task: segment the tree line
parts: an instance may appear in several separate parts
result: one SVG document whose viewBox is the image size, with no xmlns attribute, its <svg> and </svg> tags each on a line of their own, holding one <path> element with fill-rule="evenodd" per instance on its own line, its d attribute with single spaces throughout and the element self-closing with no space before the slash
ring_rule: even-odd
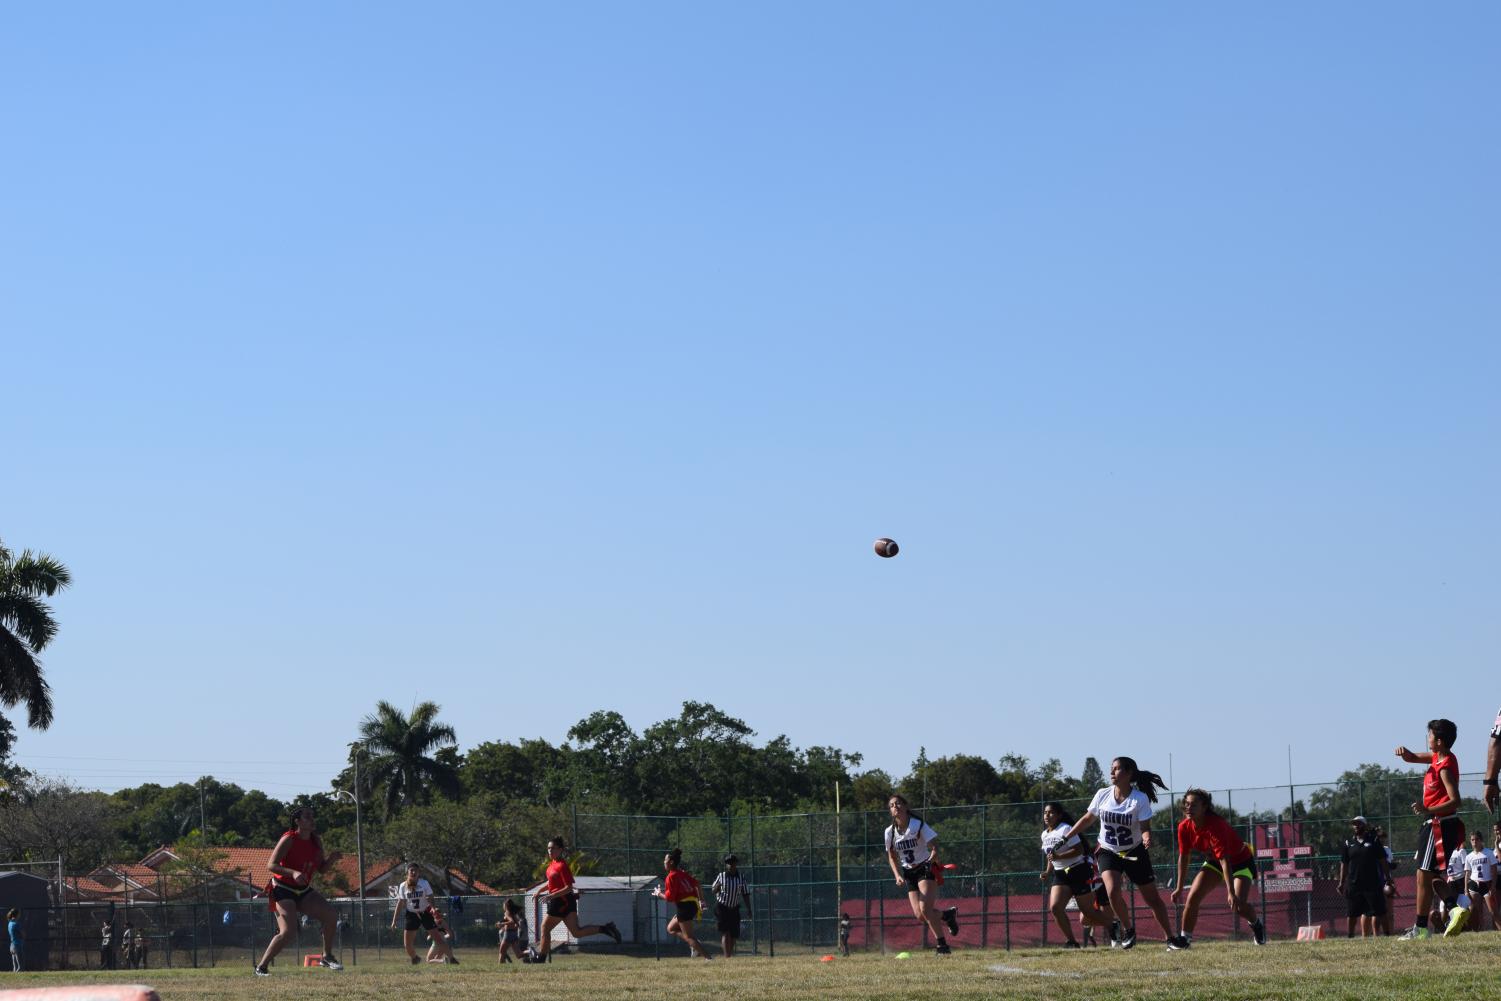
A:
<svg viewBox="0 0 1501 1001">
<path fill-rule="evenodd" d="M 1036 764 L 1021 755 L 918 757 L 899 779 L 879 769 L 861 769 L 862 756 L 833 746 L 795 747 L 784 735 L 760 742 L 749 725 L 709 703 L 685 702 L 678 715 L 636 732 L 614 711 L 598 711 L 577 722 L 558 745 L 541 738 L 483 742 L 461 754 L 453 727 L 441 722 L 439 705 L 422 702 L 409 715 L 382 701 L 359 725 L 347 766 L 331 779 L 328 790 L 286 801 L 209 776 L 168 786 L 147 784 L 106 794 L 32 776 L 7 760 L 14 733 L 0 724 L 0 768 L 10 784 L 0 795 L 0 859 L 63 859 L 69 872 L 84 872 L 105 861 L 137 860 L 162 844 L 184 845 L 200 870 L 207 848 L 274 843 L 292 806 L 313 805 L 327 846 L 352 853 L 356 842 L 354 793 L 360 797 L 366 857 L 418 858 L 502 888 L 522 886 L 536 876 L 546 838 L 571 831 L 575 816 L 636 818 L 635 844 L 648 855 L 670 844 L 715 852 L 747 832 L 743 818 L 761 817 L 758 840 L 772 857 L 808 862 L 810 820 L 774 821 L 775 815 L 832 814 L 837 790 L 846 829 L 818 832 L 819 843 L 859 843 L 879 836 L 886 799 L 894 790 L 942 819 L 944 840 L 968 867 L 1025 869 L 1036 863 L 1039 803 L 1059 799 L 1079 809 L 1106 780 L 1100 762 L 1090 757 L 1075 777 L 1055 758 Z M 1309 821 L 1309 837 L 1320 851 L 1336 851 L 1347 819 L 1364 808 L 1367 787 L 1408 796 L 1419 776 L 1364 764 L 1328 787 L 1266 819 L 1232 815 L 1231 820 L 1286 819 Z M 617 855 L 594 860 L 609 867 L 650 866 L 650 859 Z M 627 828 L 619 824 L 594 836 L 597 844 L 619 842 Z M 985 827 L 975 811 L 950 808 L 992 803 Z M 359 756 L 360 788 L 355 787 L 355 755 Z"/>
</svg>

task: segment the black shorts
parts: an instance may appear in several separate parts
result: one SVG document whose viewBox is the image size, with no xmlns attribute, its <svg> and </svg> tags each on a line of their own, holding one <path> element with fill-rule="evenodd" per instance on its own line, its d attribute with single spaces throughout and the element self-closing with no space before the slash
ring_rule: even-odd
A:
<svg viewBox="0 0 1501 1001">
<path fill-rule="evenodd" d="M 716 902 L 715 909 L 716 926 L 720 935 L 738 939 L 741 932 L 741 911 L 739 905 L 731 906 Z"/>
<path fill-rule="evenodd" d="M 1472 897 L 1480 897 L 1485 896 L 1489 891 L 1491 886 L 1490 882 L 1480 883 L 1471 880 L 1467 882 L 1467 893 Z"/>
<path fill-rule="evenodd" d="M 1098 850 L 1095 857 L 1101 873 L 1112 871 L 1123 872 L 1136 887 L 1155 883 L 1155 875 L 1150 859 L 1148 849 L 1143 845 L 1137 845 L 1124 855 L 1109 849 Z"/>
<path fill-rule="evenodd" d="M 1094 896 L 1097 904 L 1101 909 L 1110 910 L 1111 906 L 1108 893 L 1102 884 L 1094 886 Z"/>
<path fill-rule="evenodd" d="M 902 876 L 906 884 L 907 893 L 920 892 L 920 882 L 926 880 L 932 881 L 931 869 L 929 862 L 925 861 L 914 866 L 902 868 Z"/>
<path fill-rule="evenodd" d="M 1446 902 L 1453 902 L 1457 897 L 1465 892 L 1466 881 L 1463 879 L 1445 881 L 1442 892 L 1439 895 L 1442 900 Z"/>
<path fill-rule="evenodd" d="M 313 889 L 309 886 L 298 889 L 285 886 L 279 882 L 273 882 L 271 896 L 272 902 L 291 901 L 299 905 Z"/>
<path fill-rule="evenodd" d="M 549 916 L 561 918 L 577 912 L 577 904 L 576 897 L 571 893 L 548 898 L 546 906 L 546 912 Z"/>
<path fill-rule="evenodd" d="M 1063 886 L 1068 888 L 1072 896 L 1083 896 L 1090 892 L 1090 885 L 1093 875 L 1092 867 L 1087 858 L 1064 869 L 1053 868 L 1049 882 L 1049 886 Z"/>
<path fill-rule="evenodd" d="M 409 931 L 425 928 L 430 931 L 436 929 L 436 921 L 430 912 L 424 912 L 417 914 L 408 910 L 405 915 L 405 929 Z"/>
<path fill-rule="evenodd" d="M 1372 889 L 1352 888 L 1347 893 L 1347 916 L 1353 918 L 1368 915 L 1378 917 L 1385 915 L 1387 908 L 1385 896 L 1381 889 Z"/>
<path fill-rule="evenodd" d="M 696 921 L 700 914 L 700 904 L 696 901 L 681 901 L 676 903 L 676 916 L 679 922 L 689 922 Z"/>
<path fill-rule="evenodd" d="M 1419 870 L 1434 873 L 1446 871 L 1449 857 L 1456 849 L 1462 848 L 1465 836 L 1465 828 L 1462 820 L 1457 816 L 1450 816 L 1430 819 L 1424 822 L 1419 834 L 1419 847 L 1414 857 Z"/>
<path fill-rule="evenodd" d="M 501 938 L 501 944 L 515 943 L 519 942 L 519 935 L 517 931 L 512 930 L 504 932 Z"/>
</svg>

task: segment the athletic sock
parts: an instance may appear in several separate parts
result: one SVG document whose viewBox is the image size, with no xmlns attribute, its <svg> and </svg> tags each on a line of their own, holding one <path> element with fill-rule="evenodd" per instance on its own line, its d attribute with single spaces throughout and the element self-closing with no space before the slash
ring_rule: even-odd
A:
<svg viewBox="0 0 1501 1001">
<path fill-rule="evenodd" d="M 939 946 L 943 946 L 947 944 L 945 936 L 938 936 L 935 943 Z"/>
<path fill-rule="evenodd" d="M 1416 916 L 1415 919 L 1416 927 L 1423 928 L 1428 927 L 1428 916 L 1425 914 Z"/>
</svg>

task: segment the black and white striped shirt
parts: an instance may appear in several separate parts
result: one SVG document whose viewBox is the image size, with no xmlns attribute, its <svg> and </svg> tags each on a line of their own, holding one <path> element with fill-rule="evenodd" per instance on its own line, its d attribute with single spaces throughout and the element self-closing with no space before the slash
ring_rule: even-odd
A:
<svg viewBox="0 0 1501 1001">
<path fill-rule="evenodd" d="M 744 877 L 737 873 L 733 875 L 726 872 L 719 872 L 712 885 L 712 891 L 718 903 L 722 904 L 728 907 L 737 907 L 742 900 L 749 901 L 748 886 Z"/>
</svg>

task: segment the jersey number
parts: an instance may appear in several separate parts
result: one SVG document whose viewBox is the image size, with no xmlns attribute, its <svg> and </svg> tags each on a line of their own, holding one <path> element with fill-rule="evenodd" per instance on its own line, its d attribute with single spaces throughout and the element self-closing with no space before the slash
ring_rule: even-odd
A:
<svg viewBox="0 0 1501 1001">
<path fill-rule="evenodd" d="M 914 863 L 914 852 L 911 850 L 903 850 L 904 860 L 904 865 L 911 867 Z"/>
<path fill-rule="evenodd" d="M 1132 844 L 1131 828 L 1127 826 L 1118 826 L 1102 825 L 1101 831 L 1103 838 L 1107 844 L 1113 847 Z"/>
</svg>

